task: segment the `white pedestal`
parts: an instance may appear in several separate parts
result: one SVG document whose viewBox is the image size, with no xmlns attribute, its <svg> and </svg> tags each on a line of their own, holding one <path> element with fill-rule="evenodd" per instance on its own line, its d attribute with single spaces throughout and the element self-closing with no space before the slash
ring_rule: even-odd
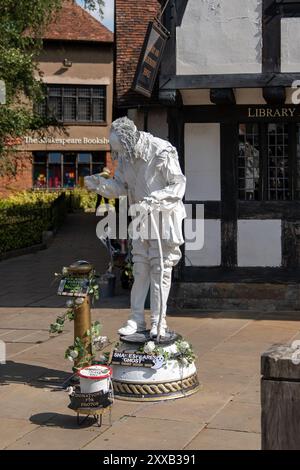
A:
<svg viewBox="0 0 300 470">
<path fill-rule="evenodd" d="M 116 398 L 121 400 L 142 401 L 157 401 L 181 398 L 188 396 L 195 393 L 199 390 L 199 385 L 195 363 L 184 365 L 176 359 L 171 359 L 166 362 L 164 366 L 156 370 L 148 367 L 140 366 L 129 366 L 116 364 L 112 364 L 114 393 Z M 140 344 L 135 343 L 129 344 L 122 342 L 117 351 L 123 351 L 129 353 L 139 353 Z M 163 347 L 167 350 L 168 346 Z"/>
</svg>

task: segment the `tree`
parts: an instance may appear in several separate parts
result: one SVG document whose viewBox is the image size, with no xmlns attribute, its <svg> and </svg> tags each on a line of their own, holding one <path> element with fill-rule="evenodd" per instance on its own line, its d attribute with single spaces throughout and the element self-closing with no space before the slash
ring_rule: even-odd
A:
<svg viewBox="0 0 300 470">
<path fill-rule="evenodd" d="M 37 67 L 36 59 L 42 47 L 42 34 L 44 29 L 60 10 L 63 0 L 0 0 L 0 79 L 6 83 L 6 104 L 0 104 L 0 176 L 13 175 L 16 171 L 16 160 L 13 143 L 29 131 L 36 131 L 45 129 L 54 123 L 36 113 L 34 106 L 29 104 L 42 100 L 43 96 L 41 81 L 35 78 Z M 86 8 L 93 11 L 98 10 L 103 17 L 104 0 L 86 0 L 84 3 Z M 30 30 L 30 34 L 24 33 Z"/>
</svg>

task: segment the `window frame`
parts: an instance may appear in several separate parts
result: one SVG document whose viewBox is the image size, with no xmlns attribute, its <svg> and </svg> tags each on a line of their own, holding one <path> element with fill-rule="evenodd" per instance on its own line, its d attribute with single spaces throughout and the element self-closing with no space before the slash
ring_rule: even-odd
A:
<svg viewBox="0 0 300 470">
<path fill-rule="evenodd" d="M 297 160 L 300 158 L 297 154 L 297 145 L 298 131 L 300 135 L 300 122 L 284 122 L 280 123 L 275 121 L 264 122 L 258 121 L 251 121 L 251 122 L 241 119 L 237 124 L 237 132 L 239 135 L 239 128 L 241 124 L 249 125 L 249 124 L 258 126 L 259 134 L 259 144 L 260 162 L 259 167 L 260 171 L 259 176 L 259 198 L 251 200 L 245 199 L 241 199 L 239 196 L 239 188 L 238 177 L 237 180 L 237 198 L 240 204 L 247 202 L 251 203 L 268 202 L 285 202 L 287 203 L 300 200 L 300 190 L 297 191 L 297 180 L 298 176 L 297 171 Z M 269 166 L 268 143 L 268 125 L 272 123 L 286 125 L 287 127 L 288 141 L 288 173 L 290 193 L 290 197 L 285 199 L 273 199 L 269 198 L 269 177 L 268 172 Z M 239 170 L 238 156 L 236 159 L 236 173 L 238 176 Z"/>
<path fill-rule="evenodd" d="M 57 121 L 67 125 L 98 125 L 103 126 L 107 125 L 107 85 L 77 85 L 55 84 L 45 84 L 45 102 L 41 103 L 39 106 L 40 113 L 50 118 L 52 117 L 50 111 L 50 98 L 56 95 L 50 95 L 50 90 L 54 88 L 59 88 L 62 92 L 55 97 L 60 99 L 61 115 L 61 119 L 57 119 Z M 90 100 L 90 120 L 83 120 L 79 119 L 79 103 L 81 98 L 86 98 Z M 66 98 L 74 98 L 75 102 L 75 119 L 65 119 L 65 113 L 64 106 Z M 103 107 L 103 120 L 95 120 L 94 104 L 98 99 L 103 103 L 99 105 Z M 67 88 L 71 88 L 75 89 L 74 97 L 73 97 L 64 93 Z M 84 96 L 79 93 L 84 89 L 89 89 L 89 96 Z M 99 89 L 103 91 L 102 96 L 96 96 L 93 91 Z"/>
</svg>

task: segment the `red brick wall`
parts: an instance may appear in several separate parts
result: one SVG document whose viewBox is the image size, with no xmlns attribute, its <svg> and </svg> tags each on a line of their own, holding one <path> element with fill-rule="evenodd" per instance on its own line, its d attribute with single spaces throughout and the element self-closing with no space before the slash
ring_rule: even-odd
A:
<svg viewBox="0 0 300 470">
<path fill-rule="evenodd" d="M 32 187 L 32 154 L 29 152 L 18 152 L 17 167 L 17 172 L 16 176 L 6 177 L 0 178 L 0 197 L 5 197 L 15 192 L 33 188 Z"/>
<path fill-rule="evenodd" d="M 118 165 L 117 161 L 115 161 L 113 160 L 110 152 L 107 152 L 106 155 L 106 166 L 111 172 L 111 176 L 113 176 Z"/>
<path fill-rule="evenodd" d="M 128 105 L 136 105 L 150 103 L 147 99 L 138 94 L 134 93 L 131 89 L 145 36 L 148 24 L 157 14 L 160 8 L 160 2 L 157 0 L 116 0 L 116 19 L 115 30 L 116 52 L 116 101 L 115 103 L 117 107 L 125 107 Z"/>
</svg>

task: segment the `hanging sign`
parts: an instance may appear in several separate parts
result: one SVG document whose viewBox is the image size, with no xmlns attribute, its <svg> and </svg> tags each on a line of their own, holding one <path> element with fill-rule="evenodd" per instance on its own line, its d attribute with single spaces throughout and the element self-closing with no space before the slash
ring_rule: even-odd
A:
<svg viewBox="0 0 300 470">
<path fill-rule="evenodd" d="M 133 88 L 137 92 L 142 94 L 147 97 L 151 97 L 157 75 L 162 58 L 166 43 L 170 34 L 162 24 L 157 19 L 149 24 L 142 51 L 138 65 Z"/>
</svg>

